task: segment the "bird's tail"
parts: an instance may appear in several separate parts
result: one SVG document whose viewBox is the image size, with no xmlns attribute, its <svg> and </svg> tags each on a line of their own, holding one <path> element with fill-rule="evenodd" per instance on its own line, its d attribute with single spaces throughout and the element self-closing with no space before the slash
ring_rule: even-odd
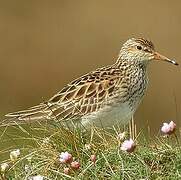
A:
<svg viewBox="0 0 181 180">
<path fill-rule="evenodd" d="M 25 110 L 20 111 L 11 113 L 9 113 L 5 115 L 7 118 L 0 122 L 2 126 L 3 125 L 11 125 L 19 123 L 21 124 L 38 120 L 39 121 L 48 119 L 49 116 L 51 112 L 51 110 L 46 103 L 42 103 L 40 104 L 32 107 Z"/>
</svg>

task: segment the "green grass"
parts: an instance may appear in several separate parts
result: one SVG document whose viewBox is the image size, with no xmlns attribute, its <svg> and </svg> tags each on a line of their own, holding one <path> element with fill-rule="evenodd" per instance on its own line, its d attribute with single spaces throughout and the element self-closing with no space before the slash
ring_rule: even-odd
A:
<svg viewBox="0 0 181 180">
<path fill-rule="evenodd" d="M 62 127 L 42 126 L 34 128 L 26 128 L 21 126 L 15 128 L 20 128 L 22 132 L 22 135 L 17 137 L 13 134 L 8 134 L 8 130 L 6 130 L 9 138 L 11 137 L 13 141 L 26 141 L 26 145 L 14 147 L 0 151 L 0 156 L 2 155 L 6 158 L 1 162 L 6 162 L 10 164 L 10 167 L 5 174 L 1 174 L 1 179 L 12 179 L 19 180 L 26 179 L 29 177 L 40 174 L 48 179 L 56 180 L 63 179 L 80 179 L 84 180 L 89 179 L 109 179 L 113 180 L 128 179 L 141 179 L 148 180 L 146 179 L 170 180 L 181 179 L 181 148 L 177 140 L 174 135 L 172 137 L 166 138 L 160 136 L 148 141 L 144 136 L 144 134 L 140 133 L 135 140 L 137 145 L 135 151 L 132 153 L 127 153 L 120 150 L 120 146 L 121 142 L 117 139 L 117 134 L 121 131 L 115 128 L 108 131 L 94 128 L 89 132 L 83 132 L 79 130 L 70 131 L 63 128 Z M 65 175 L 63 172 L 64 167 L 68 167 L 70 165 L 61 164 L 58 159 L 59 155 L 62 151 L 67 151 L 73 155 L 74 159 L 80 162 L 81 166 L 79 170 L 75 171 L 71 170 L 70 175 Z M 21 152 L 19 159 L 14 163 L 11 162 L 7 155 L 12 148 L 20 148 Z M 96 154 L 97 160 L 95 166 L 90 160 L 91 154 Z M 86 149 L 84 144 L 91 144 L 91 149 Z M 1 143 L 3 142 L 3 138 L 1 138 Z"/>
</svg>

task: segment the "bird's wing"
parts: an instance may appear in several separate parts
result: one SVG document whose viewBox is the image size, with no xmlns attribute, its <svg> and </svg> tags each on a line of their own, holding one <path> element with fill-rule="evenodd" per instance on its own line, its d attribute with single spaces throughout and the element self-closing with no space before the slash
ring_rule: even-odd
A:
<svg viewBox="0 0 181 180">
<path fill-rule="evenodd" d="M 84 115 L 97 111 L 106 103 L 107 103 L 118 94 L 118 92 L 124 96 L 125 93 L 124 88 L 121 92 L 119 87 L 121 83 L 122 79 L 120 75 L 121 72 L 120 69 L 111 69 L 111 66 L 106 68 L 101 68 L 87 74 L 73 81 L 65 87 L 59 92 L 51 98 L 45 103 L 41 103 L 40 105 L 32 107 L 26 110 L 8 114 L 5 116 L 10 117 L 15 117 L 20 120 L 49 119 L 63 120 L 72 119 L 76 119 L 80 118 Z"/>
</svg>

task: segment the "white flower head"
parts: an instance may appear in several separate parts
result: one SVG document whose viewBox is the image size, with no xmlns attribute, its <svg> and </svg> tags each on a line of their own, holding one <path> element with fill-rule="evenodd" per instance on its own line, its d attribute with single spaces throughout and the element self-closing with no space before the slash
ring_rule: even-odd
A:
<svg viewBox="0 0 181 180">
<path fill-rule="evenodd" d="M 25 163 L 24 170 L 26 173 L 30 173 L 32 169 L 30 165 L 26 164 Z"/>
<path fill-rule="evenodd" d="M 78 161 L 75 161 L 71 162 L 71 167 L 72 169 L 77 170 L 80 168 L 80 163 Z"/>
<path fill-rule="evenodd" d="M 35 176 L 31 179 L 34 180 L 43 180 L 45 178 L 43 176 L 39 175 Z"/>
<path fill-rule="evenodd" d="M 60 156 L 59 157 L 59 161 L 62 163 L 71 163 L 72 162 L 72 158 L 73 159 L 71 154 L 67 152 L 61 152 Z"/>
<path fill-rule="evenodd" d="M 12 162 L 16 161 L 20 155 L 20 149 L 17 149 L 10 152 L 10 158 Z"/>
<path fill-rule="evenodd" d="M 126 132 L 122 132 L 124 133 L 119 133 L 117 138 L 118 138 L 119 141 L 123 141 L 124 140 L 126 136 Z"/>
<path fill-rule="evenodd" d="M 96 162 L 96 160 L 97 158 L 95 154 L 92 154 L 90 157 L 90 159 L 93 163 L 94 165 Z"/>
<path fill-rule="evenodd" d="M 37 176 L 33 176 L 29 178 L 27 179 L 29 180 L 43 180 L 44 178 L 44 177 L 40 175 L 35 175 Z"/>
<path fill-rule="evenodd" d="M 121 148 L 121 150 L 131 153 L 132 152 L 135 150 L 136 146 L 133 140 L 131 139 L 127 140 L 126 140 L 122 143 Z"/>
<path fill-rule="evenodd" d="M 174 134 L 174 132 L 176 128 L 176 124 L 172 121 L 169 122 L 171 123 L 163 123 L 163 127 L 162 125 L 161 130 L 164 134 L 168 135 L 171 135 L 173 132 Z"/>
<path fill-rule="evenodd" d="M 50 139 L 51 138 L 47 137 L 45 138 L 44 138 L 42 142 L 44 143 L 42 144 L 49 144 L 50 143 Z"/>
<path fill-rule="evenodd" d="M 67 174 L 67 176 L 70 172 L 70 168 L 69 167 L 65 167 L 64 170 L 64 174 Z"/>
<path fill-rule="evenodd" d="M 172 132 L 176 129 L 176 124 L 172 121 L 170 121 L 169 125 Z"/>
<path fill-rule="evenodd" d="M 91 150 L 91 144 L 85 144 L 85 150 Z"/>
<path fill-rule="evenodd" d="M 0 170 L 3 174 L 9 167 L 9 164 L 7 163 L 2 163 L 0 166 Z"/>
</svg>

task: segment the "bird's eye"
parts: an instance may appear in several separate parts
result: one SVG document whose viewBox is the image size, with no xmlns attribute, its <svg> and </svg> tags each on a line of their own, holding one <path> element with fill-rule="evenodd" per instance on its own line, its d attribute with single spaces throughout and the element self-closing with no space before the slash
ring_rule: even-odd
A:
<svg viewBox="0 0 181 180">
<path fill-rule="evenodd" d="M 137 46 L 137 47 L 138 50 L 142 50 L 142 47 L 141 46 Z"/>
</svg>

